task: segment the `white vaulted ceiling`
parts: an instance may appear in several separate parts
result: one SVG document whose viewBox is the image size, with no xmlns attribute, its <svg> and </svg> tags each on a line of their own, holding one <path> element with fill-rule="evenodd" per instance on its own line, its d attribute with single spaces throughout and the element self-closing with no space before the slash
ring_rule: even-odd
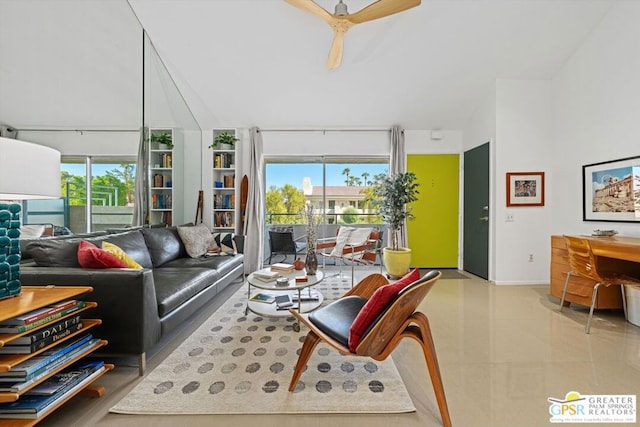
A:
<svg viewBox="0 0 640 427">
<path fill-rule="evenodd" d="M 422 0 L 422 5 L 396 15 L 358 25 L 347 32 L 342 66 L 333 71 L 325 68 L 333 33 L 324 21 L 287 4 L 284 0 L 128 0 L 0 0 L 0 122 L 21 126 L 58 126 L 137 127 L 140 122 L 141 94 L 141 33 L 133 14 L 144 27 L 201 127 L 205 129 L 219 126 L 281 128 L 385 127 L 398 123 L 409 129 L 461 129 L 482 100 L 492 92 L 496 79 L 551 79 L 598 25 L 616 0 Z M 373 0 L 344 0 L 353 13 Z M 319 4 L 332 12 L 336 0 L 317 0 Z M 69 26 L 67 17 L 74 16 L 76 24 Z"/>
</svg>

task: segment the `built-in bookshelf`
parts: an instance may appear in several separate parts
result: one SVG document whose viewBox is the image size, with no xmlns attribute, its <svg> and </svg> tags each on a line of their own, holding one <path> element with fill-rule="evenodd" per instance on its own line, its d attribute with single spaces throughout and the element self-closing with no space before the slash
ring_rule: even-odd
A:
<svg viewBox="0 0 640 427">
<path fill-rule="evenodd" d="M 182 220 L 176 218 L 174 207 L 182 205 L 178 199 L 183 193 L 175 188 L 181 183 L 175 181 L 180 178 L 178 173 L 181 157 L 181 135 L 176 129 L 168 128 L 151 128 L 149 134 L 149 224 L 155 224 L 162 223 L 171 225 Z"/>
<path fill-rule="evenodd" d="M 22 286 L 22 294 L 13 298 L 0 301 L 0 322 L 18 318 L 34 311 L 46 311 L 39 314 L 42 318 L 37 320 L 30 319 L 28 324 L 37 325 L 32 327 L 18 327 L 18 331 L 0 333 L 0 348 L 10 347 L 26 337 L 36 336 L 40 333 L 44 336 L 46 331 L 58 333 L 59 338 L 27 354 L 0 354 L 0 375 L 10 376 L 26 364 L 35 369 L 35 361 L 42 366 L 32 373 L 29 380 L 13 382 L 2 381 L 0 395 L 0 424 L 4 426 L 30 426 L 36 424 L 77 394 L 82 394 L 97 397 L 104 395 L 104 389 L 93 382 L 113 368 L 112 364 L 99 363 L 100 367 L 81 379 L 46 397 L 46 403 L 35 404 L 37 411 L 12 413 L 9 407 L 31 399 L 41 385 L 47 384 L 48 380 L 63 377 L 66 370 L 108 343 L 105 341 L 88 335 L 94 326 L 101 324 L 100 319 L 84 319 L 81 313 L 97 306 L 96 302 L 84 302 L 75 298 L 94 290 L 87 286 Z M 62 302 L 67 302 L 64 309 L 51 314 L 51 307 Z M 68 333 L 60 326 L 65 320 L 69 322 Z"/>
<path fill-rule="evenodd" d="M 236 144 L 231 145 L 214 143 L 220 134 L 225 134 L 229 135 L 233 138 L 237 138 L 237 129 L 214 129 L 212 139 L 213 172 L 212 177 L 212 198 L 213 202 L 212 217 L 212 230 L 220 232 L 227 231 L 232 232 L 235 230 L 237 222 L 237 205 L 238 197 L 237 190 L 236 163 L 237 157 Z"/>
</svg>

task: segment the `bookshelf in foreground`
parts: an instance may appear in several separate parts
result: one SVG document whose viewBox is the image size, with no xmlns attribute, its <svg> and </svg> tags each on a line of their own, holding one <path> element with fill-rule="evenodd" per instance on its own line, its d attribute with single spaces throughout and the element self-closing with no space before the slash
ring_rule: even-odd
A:
<svg viewBox="0 0 640 427">
<path fill-rule="evenodd" d="M 82 302 L 76 310 L 65 310 L 59 315 L 52 315 L 50 320 L 28 329 L 19 326 L 15 331 L 4 325 L 3 330 L 11 330 L 0 334 L 0 348 L 7 348 L 17 344 L 39 339 L 39 335 L 46 335 L 51 331 L 58 331 L 58 337 L 54 342 L 46 343 L 29 353 L 24 354 L 14 353 L 0 354 L 0 406 L 9 414 L 0 412 L 0 425 L 9 427 L 35 425 L 70 399 L 79 394 L 100 398 L 104 393 L 104 389 L 94 384 L 97 379 L 114 367 L 110 364 L 101 364 L 90 372 L 88 368 L 83 376 L 77 375 L 64 387 L 42 399 L 34 398 L 34 394 L 45 384 L 49 384 L 74 370 L 83 360 L 97 349 L 106 345 L 107 341 L 95 338 L 91 333 L 92 328 L 102 322 L 98 319 L 83 319 L 81 313 L 98 305 L 94 302 Z M 73 300 L 79 296 L 94 291 L 90 286 L 67 287 L 63 286 L 23 286 L 21 295 L 0 301 L 0 324 L 12 323 L 11 320 L 25 318 L 26 313 L 33 313 L 46 307 L 54 307 L 59 303 Z M 39 402 L 32 405 L 38 409 L 11 412 L 10 406 L 25 406 L 30 399 Z M 7 377 L 16 377 L 15 382 Z"/>
</svg>

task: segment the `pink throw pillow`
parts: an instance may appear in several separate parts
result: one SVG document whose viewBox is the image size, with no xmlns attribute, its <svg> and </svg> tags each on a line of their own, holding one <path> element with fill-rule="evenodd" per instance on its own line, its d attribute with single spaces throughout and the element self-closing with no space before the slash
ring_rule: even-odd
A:
<svg viewBox="0 0 640 427">
<path fill-rule="evenodd" d="M 79 246 L 77 255 L 79 264 L 84 268 L 127 268 L 126 264 L 113 255 L 101 249 L 89 242 L 81 240 Z"/>
<path fill-rule="evenodd" d="M 361 309 L 350 328 L 350 334 L 348 342 L 350 351 L 354 353 L 362 337 L 371 324 L 385 309 L 401 290 L 408 285 L 420 279 L 420 274 L 419 269 L 414 269 L 397 281 L 378 288 Z"/>
</svg>

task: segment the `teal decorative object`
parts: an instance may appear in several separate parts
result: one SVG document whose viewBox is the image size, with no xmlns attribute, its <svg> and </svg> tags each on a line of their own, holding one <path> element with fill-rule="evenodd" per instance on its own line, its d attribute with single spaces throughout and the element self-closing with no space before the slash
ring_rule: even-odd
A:
<svg viewBox="0 0 640 427">
<path fill-rule="evenodd" d="M 21 294 L 20 267 L 20 261 L 21 257 L 19 241 L 20 231 L 20 216 L 21 206 L 18 204 L 0 204 L 0 299 Z"/>
</svg>

